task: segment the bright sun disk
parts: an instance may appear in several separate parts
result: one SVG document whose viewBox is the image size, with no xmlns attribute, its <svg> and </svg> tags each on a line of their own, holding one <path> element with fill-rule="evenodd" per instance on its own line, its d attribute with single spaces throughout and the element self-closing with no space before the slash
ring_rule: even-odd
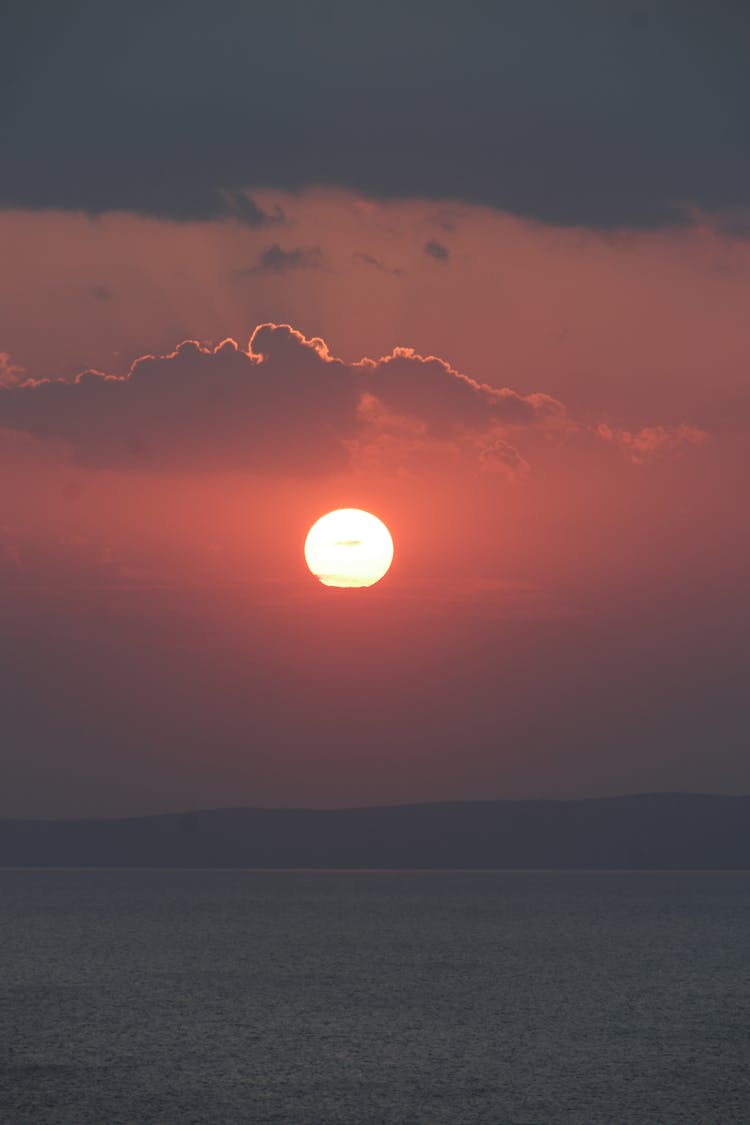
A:
<svg viewBox="0 0 750 1125">
<path fill-rule="evenodd" d="M 304 548 L 305 560 L 311 572 L 325 586 L 348 587 L 367 587 L 376 583 L 387 573 L 393 559 L 394 547 L 389 530 L 381 520 L 366 511 L 351 508 L 332 511 L 318 519 L 308 533 Z"/>
</svg>

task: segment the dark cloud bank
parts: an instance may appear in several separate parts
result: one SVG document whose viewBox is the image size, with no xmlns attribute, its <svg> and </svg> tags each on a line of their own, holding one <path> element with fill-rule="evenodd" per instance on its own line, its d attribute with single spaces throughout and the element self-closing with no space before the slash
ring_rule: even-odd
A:
<svg viewBox="0 0 750 1125">
<path fill-rule="evenodd" d="M 706 433 L 689 425 L 651 426 L 635 434 L 606 425 L 582 426 L 569 417 L 562 402 L 544 393 L 523 394 L 479 383 L 436 356 L 421 356 L 408 348 L 397 348 L 388 356 L 349 363 L 332 356 L 322 338 L 307 338 L 289 325 L 266 323 L 255 328 L 246 351 L 230 338 L 213 347 L 186 340 L 168 355 L 139 357 L 124 377 L 86 370 L 72 380 L 24 380 L 20 369 L 0 383 L 0 428 L 71 446 L 77 463 L 92 467 L 165 470 L 239 470 L 292 476 L 302 473 L 327 473 L 348 468 L 356 459 L 381 450 L 396 464 L 402 455 L 411 460 L 448 443 L 471 458 L 476 470 L 500 469 L 514 476 L 530 467 L 514 445 L 532 431 L 587 433 L 600 443 L 614 445 L 636 464 L 656 455 L 703 442 Z"/>
<path fill-rule="evenodd" d="M 520 395 L 514 391 L 484 386 L 455 371 L 440 358 L 419 356 L 401 347 L 385 358 L 348 364 L 331 356 L 322 339 L 308 339 L 287 325 L 264 324 L 255 329 L 247 352 L 229 339 L 212 348 L 187 340 L 168 356 L 141 356 L 125 378 L 88 370 L 71 381 L 45 380 L 0 386 L 0 427 L 71 445 L 79 462 L 91 466 L 167 469 L 232 468 L 274 473 L 325 472 L 347 467 L 353 442 L 375 429 L 388 429 L 439 441 L 469 435 L 492 442 L 479 450 L 490 456 L 500 430 L 554 424 L 565 417 L 563 405 L 545 394 Z"/>
<path fill-rule="evenodd" d="M 750 6 L 734 1 L 600 4 L 551 0 L 511 4 L 488 0 L 361 4 L 282 0 L 262 5 L 233 0 L 114 4 L 10 1 L 3 9 L 2 172 L 0 206 L 83 209 L 93 213 L 121 209 L 178 220 L 231 217 L 257 227 L 274 220 L 252 201 L 253 188 L 299 189 L 312 184 L 340 185 L 380 197 L 413 196 L 478 202 L 543 221 L 605 229 L 657 227 L 687 221 L 691 207 L 727 216 L 727 229 L 744 231 L 750 198 L 750 147 L 748 143 Z"/>
</svg>

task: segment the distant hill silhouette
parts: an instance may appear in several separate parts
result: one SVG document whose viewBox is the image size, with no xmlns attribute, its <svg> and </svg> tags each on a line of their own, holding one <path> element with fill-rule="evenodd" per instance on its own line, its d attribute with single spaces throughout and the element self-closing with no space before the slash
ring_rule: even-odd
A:
<svg viewBox="0 0 750 1125">
<path fill-rule="evenodd" d="M 326 810 L 292 809 L 226 809 L 122 819 L 94 819 L 70 821 L 0 820 L 0 866 L 360 868 L 750 869 L 750 797 L 659 794 L 564 801 L 542 800 L 436 803 L 386 807 Z"/>
</svg>

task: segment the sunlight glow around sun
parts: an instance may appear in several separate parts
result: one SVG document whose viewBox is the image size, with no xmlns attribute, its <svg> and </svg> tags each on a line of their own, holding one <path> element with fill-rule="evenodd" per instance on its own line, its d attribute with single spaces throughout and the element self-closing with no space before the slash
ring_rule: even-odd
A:
<svg viewBox="0 0 750 1125">
<path fill-rule="evenodd" d="M 339 509 L 322 516 L 311 528 L 305 541 L 304 552 L 307 566 L 323 585 L 341 587 L 368 587 L 374 585 L 387 573 L 393 559 L 394 547 L 390 532 L 383 522 L 374 515 L 359 509 Z"/>
</svg>

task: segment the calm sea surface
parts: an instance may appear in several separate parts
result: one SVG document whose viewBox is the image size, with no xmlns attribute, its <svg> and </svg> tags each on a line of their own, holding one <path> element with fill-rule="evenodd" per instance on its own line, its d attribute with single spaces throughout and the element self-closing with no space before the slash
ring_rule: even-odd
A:
<svg viewBox="0 0 750 1125">
<path fill-rule="evenodd" d="M 750 1124 L 750 875 L 407 873 L 265 873 L 234 871 L 0 871 L 0 1122 L 4 1125 L 171 1123 L 341 1125 L 573 1125 Z"/>
</svg>

